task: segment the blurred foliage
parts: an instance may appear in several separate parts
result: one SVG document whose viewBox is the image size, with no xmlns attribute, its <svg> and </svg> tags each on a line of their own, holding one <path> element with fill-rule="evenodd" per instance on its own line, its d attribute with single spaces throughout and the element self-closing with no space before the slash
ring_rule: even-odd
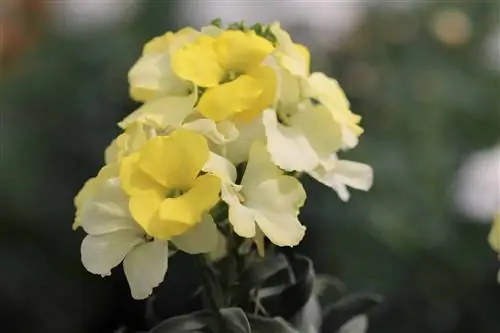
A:
<svg viewBox="0 0 500 333">
<path fill-rule="evenodd" d="M 371 164 L 375 172 L 375 185 L 369 193 L 355 193 L 348 204 L 342 204 L 332 191 L 307 181 L 309 198 L 301 218 L 309 226 L 306 240 L 298 250 L 312 257 L 317 271 L 332 273 L 344 281 L 350 290 L 383 294 L 387 301 L 372 315 L 370 332 L 440 333 L 445 332 L 495 333 L 500 326 L 500 288 L 496 283 L 497 260 L 485 241 L 489 226 L 473 223 L 455 212 L 452 201 L 454 176 L 461 162 L 473 151 L 490 146 L 499 140 L 500 125 L 499 72 L 488 69 L 484 61 L 483 42 L 498 22 L 498 3 L 472 1 L 456 2 L 428 1 L 409 11 L 372 7 L 361 27 L 346 39 L 345 43 L 329 55 L 331 76 L 337 77 L 349 96 L 354 111 L 361 114 L 366 131 L 358 148 L 342 157 Z M 96 173 L 103 161 L 104 148 L 118 132 L 115 123 L 136 106 L 128 97 L 126 75 L 147 39 L 182 25 L 173 2 L 146 1 L 134 20 L 115 27 L 79 35 L 60 35 L 47 28 L 43 37 L 10 67 L 2 69 L 0 85 L 1 139 L 2 147 L 0 181 L 2 189 L 0 204 L 0 260 L 4 263 L 0 277 L 0 307 L 2 332 L 108 332 L 123 323 L 142 329 L 143 304 L 130 299 L 126 282 L 120 273 L 105 279 L 87 273 L 80 264 L 79 245 L 84 233 L 71 231 L 73 208 L 72 199 L 85 180 Z M 459 41 L 436 34 L 435 17 L 452 6 L 461 11 L 470 26 L 470 35 Z M 197 279 L 193 270 L 179 271 L 182 262 L 174 258 L 166 282 L 160 289 L 173 296 L 168 305 L 174 315 L 182 289 L 171 286 Z M 460 31 L 460 25 L 452 25 L 450 31 Z"/>
</svg>

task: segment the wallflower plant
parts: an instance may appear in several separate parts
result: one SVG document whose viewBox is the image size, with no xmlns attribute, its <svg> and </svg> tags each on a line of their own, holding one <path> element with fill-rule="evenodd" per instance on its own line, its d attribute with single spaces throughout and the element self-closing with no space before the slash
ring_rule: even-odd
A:
<svg viewBox="0 0 500 333">
<path fill-rule="evenodd" d="M 338 159 L 339 152 L 355 148 L 363 131 L 360 125 L 361 117 L 352 112 L 347 98 L 337 81 L 321 73 L 310 73 L 310 54 L 305 46 L 294 42 L 278 23 L 248 26 L 241 22 L 233 23 L 224 28 L 218 19 L 202 29 L 185 28 L 156 37 L 145 44 L 142 54 L 128 73 L 130 97 L 143 104 L 119 123 L 122 133 L 112 141 L 105 154 L 105 164 L 95 177 L 86 182 L 75 199 L 76 212 L 73 228 L 81 227 L 87 234 L 81 245 L 81 262 L 89 272 L 103 276 L 110 275 L 114 267 L 122 265 L 133 299 L 145 299 L 153 295 L 168 273 L 168 259 L 180 251 L 191 255 L 199 267 L 202 295 L 205 304 L 197 312 L 156 322 L 151 332 L 313 332 L 325 331 L 321 324 L 313 321 L 308 328 L 294 319 L 316 295 L 314 291 L 318 281 L 309 260 L 285 249 L 299 244 L 308 230 L 298 217 L 307 195 L 300 178 L 307 175 L 336 191 L 342 201 L 347 201 L 350 195 L 347 187 L 367 191 L 372 185 L 372 169 L 366 164 Z M 370 305 L 378 302 L 376 296 L 353 299 L 347 306 L 358 309 L 360 304 Z M 367 309 L 362 307 L 328 330 L 333 333 L 345 322 Z M 284 306 L 276 306 L 289 293 L 295 289 L 300 293 Z M 281 274 L 280 283 L 271 282 Z"/>
</svg>

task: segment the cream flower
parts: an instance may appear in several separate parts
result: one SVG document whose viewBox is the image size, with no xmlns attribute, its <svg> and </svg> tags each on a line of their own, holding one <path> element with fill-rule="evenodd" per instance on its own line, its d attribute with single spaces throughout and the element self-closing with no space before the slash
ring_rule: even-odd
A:
<svg viewBox="0 0 500 333">
<path fill-rule="evenodd" d="M 323 163 L 314 170 L 307 173 L 313 178 L 336 191 L 340 199 L 345 202 L 349 200 L 350 194 L 347 188 L 348 186 L 358 190 L 367 191 L 371 188 L 373 181 L 373 170 L 369 165 L 351 161 L 343 160 L 339 160 L 336 155 L 332 155 L 328 161 Z"/>
<path fill-rule="evenodd" d="M 151 295 L 153 289 L 163 281 L 168 265 L 169 250 L 167 241 L 155 239 L 147 235 L 131 215 L 128 207 L 129 199 L 121 188 L 119 178 L 115 176 L 98 184 L 93 193 L 82 201 L 80 217 L 81 225 L 88 235 L 84 239 L 81 246 L 81 258 L 84 266 L 90 273 L 106 276 L 111 274 L 111 269 L 123 262 L 123 268 L 134 299 L 143 299 Z M 177 248 L 188 253 L 208 253 L 217 247 L 218 234 L 214 223 L 210 216 L 206 215 L 202 222 L 192 229 L 181 235 L 171 239 Z"/>
<path fill-rule="evenodd" d="M 276 22 L 270 25 L 271 32 L 273 33 L 277 40 L 277 45 L 275 55 L 280 65 L 294 75 L 305 78 L 309 76 L 310 64 L 310 55 L 308 50 L 305 46 L 293 42 L 289 34 L 285 30 L 281 29 L 280 23 Z"/>
<path fill-rule="evenodd" d="M 130 94 L 134 100 L 143 102 L 167 95 L 176 96 L 187 96 L 192 89 L 192 84 L 177 77 L 172 70 L 171 65 L 171 54 L 185 44 L 191 42 L 199 36 L 200 32 L 191 28 L 184 28 L 176 33 L 168 32 L 161 36 L 155 37 L 144 46 L 142 55 L 129 71 L 128 76 L 130 88 Z"/>
<path fill-rule="evenodd" d="M 228 218 L 236 233 L 242 237 L 249 238 L 255 238 L 260 230 L 270 241 L 279 246 L 296 246 L 302 239 L 306 230 L 297 218 L 300 208 L 305 202 L 306 194 L 300 182 L 291 176 L 287 176 L 271 162 L 270 157 L 263 143 L 257 141 L 251 146 L 249 160 L 240 185 L 235 185 L 236 171 L 233 165 L 225 159 L 214 154 L 204 167 L 204 171 L 209 171 L 219 176 L 222 183 L 221 199 L 229 205 Z"/>
</svg>

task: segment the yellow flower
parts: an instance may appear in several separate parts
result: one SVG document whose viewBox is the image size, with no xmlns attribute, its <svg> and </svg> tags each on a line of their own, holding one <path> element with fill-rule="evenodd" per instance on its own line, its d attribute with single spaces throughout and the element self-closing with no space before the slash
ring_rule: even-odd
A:
<svg viewBox="0 0 500 333">
<path fill-rule="evenodd" d="M 167 239 L 182 234 L 200 222 L 205 213 L 209 211 L 219 200 L 220 182 L 218 178 L 210 174 L 198 175 L 209 157 L 209 149 L 205 138 L 200 134 L 184 129 L 178 129 L 168 136 L 158 136 L 150 140 L 138 151 L 123 159 L 120 168 L 120 177 L 122 189 L 130 196 L 129 208 L 133 217 L 150 236 L 160 239 Z"/>
<path fill-rule="evenodd" d="M 192 84 L 179 78 L 172 72 L 171 65 L 171 54 L 180 47 L 186 43 L 195 39 L 201 33 L 189 27 L 180 30 L 176 33 L 168 32 L 161 36 L 155 37 L 144 46 L 142 55 L 130 70 L 128 74 L 130 95 L 134 100 L 143 102 L 167 95 L 183 96 L 189 93 L 192 89 Z"/>
<path fill-rule="evenodd" d="M 179 77 L 206 89 L 199 101 L 197 108 L 202 115 L 215 121 L 220 121 L 237 115 L 245 120 L 250 120 L 274 102 L 276 85 L 276 76 L 272 68 L 262 65 L 263 61 L 273 52 L 274 48 L 271 42 L 257 35 L 252 31 L 245 32 L 228 30 L 215 37 L 205 35 L 199 36 L 197 40 L 187 44 L 172 54 L 172 70 Z"/>
</svg>

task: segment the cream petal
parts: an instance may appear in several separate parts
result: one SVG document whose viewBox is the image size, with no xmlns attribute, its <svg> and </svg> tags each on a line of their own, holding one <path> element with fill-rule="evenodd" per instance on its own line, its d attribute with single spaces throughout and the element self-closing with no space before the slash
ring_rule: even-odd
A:
<svg viewBox="0 0 500 333">
<path fill-rule="evenodd" d="M 271 162 L 271 156 L 267 150 L 265 144 L 260 141 L 255 141 L 252 145 L 250 150 L 248 162 L 246 166 L 245 172 L 242 178 L 241 184 L 243 188 L 243 193 L 251 192 L 254 187 L 255 187 L 265 180 L 277 177 L 283 174 L 283 172 Z"/>
<path fill-rule="evenodd" d="M 135 233 L 128 230 L 123 230 L 119 231 L 100 235 L 87 235 L 82 242 L 81 247 L 81 259 L 84 266 L 89 272 L 103 276 L 110 275 L 111 273 L 111 269 L 117 266 L 133 248 L 144 241 L 144 239 Z"/>
<path fill-rule="evenodd" d="M 320 159 L 327 158 L 338 151 L 342 146 L 343 142 L 341 126 L 333 118 L 329 110 L 323 106 L 317 106 L 315 108 L 296 113 L 290 120 L 291 126 L 300 129 Z"/>
<path fill-rule="evenodd" d="M 87 233 L 93 235 L 98 235 L 123 230 L 129 230 L 139 235 L 141 234 L 141 230 L 130 214 L 128 207 L 128 198 L 121 188 L 120 183 L 118 178 L 111 178 L 99 184 L 92 196 L 83 202 L 79 215 L 80 224 Z"/>
<path fill-rule="evenodd" d="M 349 200 L 350 196 L 347 186 L 360 190 L 367 191 L 372 186 L 373 180 L 373 171 L 371 167 L 365 164 L 351 161 L 340 160 L 338 161 L 330 162 L 330 165 L 323 165 L 310 172 L 309 175 L 318 181 L 335 190 L 339 196 L 341 200 L 345 202 Z"/>
<path fill-rule="evenodd" d="M 184 96 L 165 96 L 148 102 L 142 105 L 140 108 L 133 112 L 118 124 L 121 128 L 126 128 L 136 122 L 140 122 L 158 129 L 164 129 L 168 127 L 172 127 L 176 128 L 181 126 L 182 122 L 194 111 L 193 107 L 197 97 L 196 88 L 191 94 Z"/>
<path fill-rule="evenodd" d="M 292 176 L 280 176 L 275 178 L 269 179 L 263 182 L 249 193 L 245 193 L 245 205 L 249 208 L 253 210 L 257 224 L 264 234 L 275 244 L 279 246 L 293 246 L 298 244 L 303 237 L 306 229 L 297 218 L 299 212 L 299 208 L 304 204 L 306 198 L 306 194 L 300 182 Z"/>
<path fill-rule="evenodd" d="M 154 241 L 142 244 L 134 248 L 125 258 L 123 262 L 124 271 L 131 290 L 132 297 L 135 299 L 144 299 L 151 295 L 154 288 L 158 286 L 164 279 L 168 266 L 168 245 L 167 241 L 155 240 Z"/>
<path fill-rule="evenodd" d="M 265 132 L 262 120 L 262 116 L 260 114 L 257 118 L 250 122 L 241 122 L 235 123 L 236 127 L 239 132 L 237 139 L 230 142 L 226 144 L 225 149 L 225 155 L 233 164 L 237 165 L 247 160 L 248 160 L 249 151 L 251 146 L 253 142 L 258 141 L 265 141 Z"/>
<path fill-rule="evenodd" d="M 166 94 L 173 95 L 183 95 L 187 94 L 191 87 L 189 83 L 177 77 L 172 70 L 170 64 L 171 60 L 169 55 L 164 53 L 149 53 L 142 55 L 139 59 L 133 66 L 128 73 L 128 77 L 130 88 L 130 93 L 133 99 L 144 102 L 155 99 Z"/>
<path fill-rule="evenodd" d="M 259 227 L 265 235 L 272 243 L 278 246 L 297 246 L 304 237 L 306 228 L 301 224 L 297 217 L 292 214 L 285 214 L 269 212 L 262 213 L 260 212 L 256 214 L 256 221 Z"/>
<path fill-rule="evenodd" d="M 210 156 L 207 162 L 202 169 L 204 172 L 211 173 L 220 178 L 222 182 L 226 183 L 233 184 L 237 177 L 237 171 L 234 165 L 230 161 L 223 157 L 217 154 L 210 152 Z"/>
<path fill-rule="evenodd" d="M 217 247 L 218 241 L 218 232 L 217 227 L 213 219 L 210 215 L 206 215 L 201 222 L 186 232 L 178 236 L 173 237 L 171 241 L 182 251 L 191 254 L 209 253 Z"/>
<path fill-rule="evenodd" d="M 213 120 L 204 118 L 205 119 L 198 119 L 183 125 L 184 128 L 192 130 L 204 135 L 210 140 L 216 144 L 224 144 L 231 141 L 235 140 L 238 134 L 236 127 L 229 121 L 224 121 L 216 124 Z"/>
<path fill-rule="evenodd" d="M 274 110 L 268 109 L 264 111 L 263 120 L 267 141 L 267 148 L 271 156 L 272 161 L 278 166 L 287 171 L 308 171 L 312 170 L 318 165 L 319 161 L 318 156 L 303 133 L 299 129 L 285 126 L 279 124 Z"/>
<path fill-rule="evenodd" d="M 247 238 L 251 238 L 255 236 L 255 219 L 253 211 L 249 209 L 240 203 L 238 196 L 238 191 L 234 187 L 229 184 L 223 184 L 221 190 L 221 196 L 222 200 L 228 204 L 229 208 L 228 213 L 228 217 L 229 221 L 232 225 L 235 233 L 242 237 Z"/>
</svg>

